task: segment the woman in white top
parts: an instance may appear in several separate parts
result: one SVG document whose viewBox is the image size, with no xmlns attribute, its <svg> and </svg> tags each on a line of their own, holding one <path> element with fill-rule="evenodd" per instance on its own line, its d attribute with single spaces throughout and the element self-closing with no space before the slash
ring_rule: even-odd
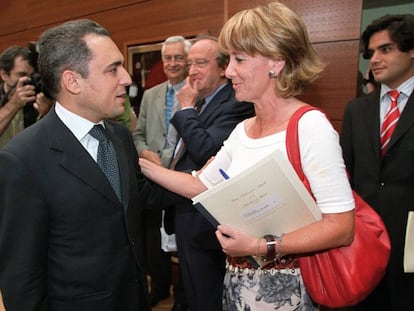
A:
<svg viewBox="0 0 414 311">
<path fill-rule="evenodd" d="M 297 15 L 281 3 L 273 2 L 266 5 L 239 12 L 224 25 L 219 38 L 220 47 L 230 54 L 230 62 L 225 75 L 232 80 L 237 100 L 252 102 L 255 108 L 256 116 L 239 124 L 218 153 L 200 172 L 191 175 L 167 170 L 140 159 L 140 164 L 145 175 L 169 190 L 190 198 L 223 181 L 223 177 L 217 168 L 223 169 L 230 176 L 235 176 L 269 153 L 280 150 L 286 155 L 285 139 L 286 127 L 293 113 L 306 104 L 296 98 L 318 75 L 323 69 L 323 65 L 310 43 L 305 25 Z M 354 231 L 354 201 L 347 177 L 337 134 L 323 113 L 319 111 L 310 111 L 301 118 L 298 125 L 302 168 L 310 184 L 312 193 L 323 215 L 323 219 L 293 232 L 287 232 L 282 236 L 274 236 L 270 234 L 265 237 L 250 236 L 236 228 L 223 224 L 218 226 L 216 235 L 227 257 L 227 273 L 224 281 L 223 310 L 312 310 L 316 308 L 306 292 L 295 255 L 347 245 L 352 242 Z M 263 268 L 254 268 L 242 257 L 247 255 L 269 257 L 270 264 Z M 272 261 L 275 257 L 286 259 Z"/>
</svg>

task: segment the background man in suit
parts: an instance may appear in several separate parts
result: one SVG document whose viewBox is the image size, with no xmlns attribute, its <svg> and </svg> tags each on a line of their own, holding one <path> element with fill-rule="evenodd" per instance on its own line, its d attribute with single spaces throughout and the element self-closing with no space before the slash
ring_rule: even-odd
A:
<svg viewBox="0 0 414 311">
<path fill-rule="evenodd" d="M 149 310 L 146 292 L 146 283 L 142 267 L 140 239 L 137 174 L 139 170 L 136 151 L 130 131 L 119 123 L 105 120 L 114 118 L 123 112 L 126 93 L 125 87 L 131 83 L 131 78 L 123 66 L 123 56 L 104 28 L 91 20 L 79 20 L 66 23 L 48 30 L 40 37 L 39 45 L 40 49 L 39 62 L 42 79 L 50 93 L 57 102 L 54 108 L 43 118 L 11 140 L 0 152 L 0 275 L 0 285 L 7 310 L 112 311 L 126 311 Z M 106 156 L 112 159 L 111 172 L 100 168 L 101 159 Z M 105 134 L 97 140 L 91 131 L 99 127 Z M 108 147 L 107 151 L 115 150 L 114 158 L 102 153 L 102 147 Z M 119 179 L 112 185 L 108 180 Z"/>
<path fill-rule="evenodd" d="M 389 264 L 384 280 L 370 297 L 357 308 L 361 310 L 414 310 L 414 274 L 403 272 L 403 260 L 405 236 L 408 212 L 414 208 L 414 137 L 414 15 L 386 15 L 370 24 L 362 35 L 364 56 L 370 59 L 370 67 L 376 81 L 381 84 L 380 88 L 369 94 L 351 101 L 345 111 L 341 140 L 345 160 L 351 179 L 352 186 L 382 217 L 389 233 L 392 246 Z M 385 142 L 382 125 L 392 119 L 388 111 L 393 101 L 388 93 L 391 89 L 399 92 L 397 108 L 393 110 L 399 117 L 389 142 Z"/>
<path fill-rule="evenodd" d="M 175 36 L 165 39 L 161 50 L 163 69 L 168 80 L 145 91 L 142 99 L 136 128 L 133 134 L 134 140 L 139 156 L 168 168 L 175 145 L 177 133 L 170 124 L 171 117 L 177 105 L 176 100 L 176 95 L 184 85 L 187 74 L 186 66 L 188 53 L 191 43 L 182 36 Z M 147 251 L 146 258 L 148 273 L 151 277 L 151 305 L 155 306 L 159 301 L 169 296 L 171 279 L 171 254 L 164 252 L 161 248 L 160 228 L 161 224 L 162 209 L 150 206 L 143 211 L 143 221 L 145 233 L 145 247 Z M 185 300 L 179 286 L 174 291 L 177 304 L 184 304 Z"/>
<path fill-rule="evenodd" d="M 231 83 L 226 79 L 224 74 L 229 58 L 220 53 L 217 42 L 215 38 L 201 38 L 191 46 L 188 57 L 188 66 L 189 74 L 185 85 L 177 95 L 180 107 L 171 119 L 171 123 L 178 132 L 179 140 L 172 163 L 176 170 L 185 171 L 199 170 L 211 156 L 215 155 L 236 124 L 253 115 L 253 106 L 249 103 L 239 103 L 235 98 Z M 176 205 L 175 222 L 175 227 L 181 275 L 188 303 L 191 311 L 222 310 L 222 299 L 223 281 L 225 270 L 225 257 L 215 236 L 215 228 L 192 206 L 192 202 L 187 200 L 185 204 Z M 205 102 L 201 109 L 198 104 Z"/>
</svg>

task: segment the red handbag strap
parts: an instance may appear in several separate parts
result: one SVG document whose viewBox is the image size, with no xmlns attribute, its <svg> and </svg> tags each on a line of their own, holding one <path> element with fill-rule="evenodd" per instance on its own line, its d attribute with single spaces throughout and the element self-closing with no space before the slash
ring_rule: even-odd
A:
<svg viewBox="0 0 414 311">
<path fill-rule="evenodd" d="M 310 193 L 310 186 L 308 181 L 302 169 L 299 144 L 298 125 L 299 119 L 307 112 L 313 110 L 317 110 L 321 111 L 319 108 L 308 105 L 305 105 L 296 110 L 290 119 L 287 126 L 286 133 L 286 137 L 285 141 L 288 158 L 300 179 L 309 191 Z"/>
</svg>

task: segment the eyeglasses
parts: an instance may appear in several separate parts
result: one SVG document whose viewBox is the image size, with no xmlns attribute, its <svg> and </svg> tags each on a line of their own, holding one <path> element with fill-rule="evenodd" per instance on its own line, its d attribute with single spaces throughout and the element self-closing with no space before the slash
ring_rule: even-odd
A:
<svg viewBox="0 0 414 311">
<path fill-rule="evenodd" d="M 206 59 L 198 59 L 193 62 L 188 62 L 186 66 L 189 70 L 193 65 L 198 68 L 202 68 L 208 66 L 206 65 L 210 63 L 210 60 Z"/>
<path fill-rule="evenodd" d="M 175 62 L 184 63 L 185 61 L 185 56 L 181 55 L 164 55 L 162 58 L 164 62 L 172 62 L 174 60 Z"/>
</svg>

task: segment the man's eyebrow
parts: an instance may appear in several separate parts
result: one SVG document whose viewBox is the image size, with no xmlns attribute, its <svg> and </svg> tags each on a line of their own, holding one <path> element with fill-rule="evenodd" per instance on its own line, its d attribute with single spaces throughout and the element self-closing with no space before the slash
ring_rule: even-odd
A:
<svg viewBox="0 0 414 311">
<path fill-rule="evenodd" d="M 107 67 L 108 68 L 120 66 L 122 66 L 123 62 L 119 60 L 120 61 L 115 61 L 109 64 Z"/>
<path fill-rule="evenodd" d="M 370 48 L 367 50 L 371 51 L 374 51 L 376 49 L 380 49 L 385 48 L 391 46 L 395 46 L 396 44 L 392 42 L 388 42 L 390 43 L 386 43 L 379 46 L 374 49 L 375 48 Z"/>
</svg>

